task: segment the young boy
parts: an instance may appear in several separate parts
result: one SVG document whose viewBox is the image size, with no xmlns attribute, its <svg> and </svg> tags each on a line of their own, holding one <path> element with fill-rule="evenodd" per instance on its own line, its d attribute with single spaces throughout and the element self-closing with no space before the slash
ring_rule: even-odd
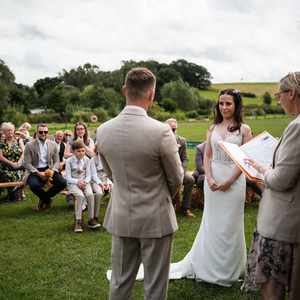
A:
<svg viewBox="0 0 300 300">
<path fill-rule="evenodd" d="M 90 160 L 85 154 L 86 152 L 84 143 L 80 139 L 72 144 L 72 150 L 74 155 L 66 160 L 65 175 L 67 182 L 67 187 L 69 191 L 75 198 L 75 223 L 74 232 L 82 232 L 82 213 L 83 207 L 87 200 L 88 206 L 88 214 L 89 216 L 88 227 L 94 229 L 100 227 L 100 224 L 95 220 L 94 211 L 94 196 L 91 187 L 90 183 L 91 179 L 90 164 Z"/>
<path fill-rule="evenodd" d="M 91 163 L 90 161 L 91 169 L 91 173 L 92 187 L 93 191 L 95 194 L 95 219 L 98 223 L 99 221 L 100 201 L 105 192 L 110 192 L 112 188 L 112 182 L 107 176 L 103 169 L 102 163 L 99 156 L 97 151 L 97 147 L 95 147 L 95 153 L 96 155 L 91 158 Z"/>
</svg>

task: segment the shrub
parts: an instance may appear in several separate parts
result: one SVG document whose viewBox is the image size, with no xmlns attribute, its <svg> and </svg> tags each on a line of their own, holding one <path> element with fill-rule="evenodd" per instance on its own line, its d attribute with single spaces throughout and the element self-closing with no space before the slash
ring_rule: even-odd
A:
<svg viewBox="0 0 300 300">
<path fill-rule="evenodd" d="M 174 117 L 177 121 L 182 121 L 186 119 L 186 115 L 185 113 L 181 111 L 177 111 L 177 112 L 174 113 L 176 114 L 170 114 L 170 117 Z"/>
<path fill-rule="evenodd" d="M 160 103 L 161 107 L 162 107 L 167 111 L 173 112 L 176 111 L 177 107 L 177 102 L 170 98 L 165 98 L 163 99 L 162 99 Z"/>
<path fill-rule="evenodd" d="M 197 110 L 197 114 L 199 115 L 203 115 L 208 116 L 210 115 L 212 111 L 211 109 L 204 108 L 200 108 Z"/>
<path fill-rule="evenodd" d="M 62 117 L 59 113 L 50 112 L 37 114 L 32 114 L 28 116 L 28 120 L 30 123 L 34 123 L 37 124 L 42 122 L 49 123 L 57 123 L 64 122 L 64 121 Z"/>
<path fill-rule="evenodd" d="M 256 98 L 256 94 L 251 92 L 242 92 L 240 93 L 242 97 L 255 98 Z"/>
<path fill-rule="evenodd" d="M 18 126 L 28 120 L 25 114 L 17 109 L 16 107 L 10 107 L 5 109 L 4 109 L 1 115 L 2 119 L 7 122 L 11 122 L 17 126 Z"/>
<path fill-rule="evenodd" d="M 269 92 L 265 92 L 263 95 L 263 103 L 266 105 L 271 105 L 272 102 L 272 98 Z"/>
<path fill-rule="evenodd" d="M 70 121 L 72 122 L 70 123 L 75 123 L 79 121 L 82 121 L 87 123 L 90 122 L 90 118 L 92 114 L 91 112 L 83 111 L 76 111 L 78 112 L 73 112 L 73 115 Z"/>
<path fill-rule="evenodd" d="M 108 114 L 106 110 L 101 107 L 99 107 L 95 109 L 94 108 L 93 112 L 97 117 L 98 118 L 98 122 L 106 122 L 104 121 L 108 120 Z"/>
<path fill-rule="evenodd" d="M 195 111 L 190 111 L 186 113 L 186 117 L 192 119 L 194 119 L 198 117 L 198 115 L 197 111 L 193 110 Z"/>
</svg>

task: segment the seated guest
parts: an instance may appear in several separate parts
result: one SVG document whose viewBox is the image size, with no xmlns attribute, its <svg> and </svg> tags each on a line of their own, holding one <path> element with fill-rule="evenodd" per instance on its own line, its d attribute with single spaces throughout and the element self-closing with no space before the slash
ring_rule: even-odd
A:
<svg viewBox="0 0 300 300">
<path fill-rule="evenodd" d="M 193 177 L 191 172 L 187 171 L 187 166 L 188 164 L 186 139 L 176 134 L 177 126 L 177 120 L 173 118 L 169 118 L 166 122 L 170 127 L 176 137 L 176 140 L 179 148 L 178 149 L 179 154 L 182 164 L 182 166 L 184 170 L 184 175 L 183 184 L 184 188 L 183 192 L 182 209 L 183 214 L 188 217 L 194 217 L 194 215 L 191 211 L 190 209 L 191 205 L 191 198 L 193 186 L 195 182 L 194 177 Z M 175 203 L 177 212 L 180 205 L 180 203 L 179 192 L 175 197 L 175 201 L 173 200 Z"/>
<path fill-rule="evenodd" d="M 57 147 L 55 143 L 47 138 L 48 134 L 48 125 L 43 123 L 44 124 L 37 124 L 36 139 L 26 144 L 24 156 L 24 166 L 29 174 L 27 182 L 32 192 L 39 197 L 39 202 L 37 207 L 37 211 L 45 210 L 51 207 L 52 198 L 58 193 L 66 187 L 66 182 L 59 172 L 59 157 Z M 45 184 L 51 180 L 51 186 L 46 192 L 43 188 Z"/>
<path fill-rule="evenodd" d="M 60 166 L 59 170 L 61 171 L 63 169 L 64 165 L 64 160 L 66 147 L 64 142 L 63 141 L 64 136 L 63 131 L 59 131 L 61 130 L 55 132 L 54 140 L 56 144 L 59 156 Z"/>
<path fill-rule="evenodd" d="M 27 122 L 24 123 L 19 127 L 18 132 L 20 132 L 20 136 L 23 140 L 24 144 L 26 144 L 26 143 L 31 141 L 32 140 L 32 136 L 31 138 L 29 131 L 31 129 L 31 125 Z"/>
<path fill-rule="evenodd" d="M 21 139 L 16 139 L 14 134 L 15 130 L 15 126 L 9 122 L 4 122 L 1 126 L 1 130 L 3 137 L 0 141 L 0 182 L 10 182 L 21 181 L 22 172 L 20 169 L 23 159 L 24 145 Z M 8 200 L 11 201 L 22 200 L 22 194 L 21 189 L 12 187 L 13 188 L 8 188 Z"/>
<path fill-rule="evenodd" d="M 97 202 L 96 206 L 96 210 L 95 209 L 95 201 L 92 189 L 90 184 L 91 178 L 91 174 L 90 159 L 86 155 L 86 149 L 84 143 L 80 140 L 76 140 L 72 145 L 72 151 L 74 155 L 66 160 L 66 171 L 65 169 L 67 183 L 67 187 L 69 191 L 75 198 L 75 223 L 74 232 L 78 233 L 83 231 L 82 224 L 83 224 L 82 217 L 82 211 L 84 206 L 87 200 L 88 206 L 88 213 L 89 217 L 88 226 L 93 229 L 101 226 L 98 222 L 98 213 L 95 211 L 99 209 L 99 206 Z"/>
<path fill-rule="evenodd" d="M 193 176 L 198 187 L 200 187 L 202 190 L 203 188 L 205 176 L 204 171 L 204 165 L 203 167 L 205 148 L 206 142 L 204 141 L 196 146 L 195 164 L 196 168 L 193 173 Z"/>
<path fill-rule="evenodd" d="M 112 189 L 112 185 L 113 187 L 112 181 L 109 179 L 104 171 L 102 163 L 96 146 L 95 151 L 95 156 L 92 157 L 91 162 L 91 168 L 92 188 L 95 195 L 95 210 L 94 217 L 97 223 L 99 223 L 99 219 L 100 203 L 101 199 L 105 192 L 110 192 Z"/>
<path fill-rule="evenodd" d="M 77 122 L 75 125 L 74 129 L 74 133 L 73 137 L 70 141 L 70 145 L 72 150 L 72 144 L 77 140 L 82 140 L 84 143 L 86 151 L 86 157 L 87 155 L 90 159 L 93 155 L 94 157 L 94 142 L 92 138 L 90 138 L 88 132 L 86 124 L 82 122 Z"/>
</svg>

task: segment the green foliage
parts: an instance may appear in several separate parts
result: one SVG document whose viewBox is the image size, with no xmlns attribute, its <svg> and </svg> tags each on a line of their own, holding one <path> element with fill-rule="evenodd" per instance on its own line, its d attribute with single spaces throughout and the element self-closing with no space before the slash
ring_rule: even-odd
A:
<svg viewBox="0 0 300 300">
<path fill-rule="evenodd" d="M 27 120 L 28 122 L 36 124 L 41 123 L 51 123 L 64 122 L 64 120 L 61 115 L 61 114 L 53 112 L 48 112 L 50 111 L 38 114 L 31 114 L 27 116 Z"/>
<path fill-rule="evenodd" d="M 76 88 L 72 86 L 64 85 L 66 84 L 61 83 L 53 89 L 45 94 L 43 97 L 43 101 L 44 105 L 47 109 L 51 109 L 56 112 L 61 114 L 59 115 L 64 116 L 65 112 L 66 114 L 66 109 L 69 103 L 75 104 L 80 102 L 79 99 L 79 90 Z"/>
<path fill-rule="evenodd" d="M 175 100 L 169 98 L 165 98 L 161 100 L 160 105 L 163 108 L 167 111 L 171 112 L 175 112 L 177 108 L 177 102 L 176 104 Z"/>
<path fill-rule="evenodd" d="M 35 82 L 33 86 L 35 89 L 39 97 L 41 97 L 47 92 L 51 90 L 61 83 L 62 81 L 62 79 L 57 77 L 49 78 L 51 77 L 44 77 L 46 78 L 39 79 Z"/>
<path fill-rule="evenodd" d="M 72 123 L 75 123 L 79 121 L 86 122 L 84 123 L 90 122 L 90 121 L 92 114 L 91 112 L 85 111 L 78 111 L 74 112 L 72 117 L 71 120 Z"/>
<path fill-rule="evenodd" d="M 7 122 L 11 122 L 17 126 L 18 126 L 27 121 L 27 117 L 24 113 L 20 112 L 24 109 L 21 108 L 17 109 L 16 107 L 12 106 L 11 106 L 4 109 L 3 112 L 4 119 L 0 121 L 2 122 L 6 121 Z"/>
<path fill-rule="evenodd" d="M 210 74 L 205 67 L 197 65 L 198 64 L 191 63 L 183 59 L 182 59 L 175 61 L 170 64 L 170 67 L 174 68 L 177 72 L 181 74 L 181 78 L 191 86 L 200 89 L 208 89 L 211 83 L 210 80 L 211 76 Z"/>
<path fill-rule="evenodd" d="M 97 117 L 98 118 L 98 122 L 106 122 L 104 121 L 108 120 L 109 116 L 106 110 L 101 107 L 99 107 L 95 109 L 94 108 L 93 112 Z"/>
<path fill-rule="evenodd" d="M 270 106 L 272 102 L 272 98 L 269 92 L 265 92 L 263 95 L 263 102 L 264 104 L 269 106 L 269 104 Z"/>
<path fill-rule="evenodd" d="M 163 98 L 168 98 L 173 99 L 176 103 L 178 108 L 182 110 L 187 111 L 195 109 L 197 105 L 197 97 L 193 89 L 190 88 L 189 84 L 181 80 L 177 80 L 179 81 L 174 81 L 167 83 L 162 87 L 161 92 Z"/>
<path fill-rule="evenodd" d="M 195 119 L 199 116 L 197 111 L 193 110 L 193 111 L 186 112 L 186 117 L 190 119 Z"/>
<path fill-rule="evenodd" d="M 66 85 L 70 85 L 79 88 L 80 90 L 84 88 L 85 86 L 96 83 L 97 81 L 97 74 L 99 69 L 97 65 L 92 65 L 89 63 L 87 63 L 75 69 L 72 69 L 68 71 L 64 69 L 60 75 L 59 77 Z"/>
</svg>

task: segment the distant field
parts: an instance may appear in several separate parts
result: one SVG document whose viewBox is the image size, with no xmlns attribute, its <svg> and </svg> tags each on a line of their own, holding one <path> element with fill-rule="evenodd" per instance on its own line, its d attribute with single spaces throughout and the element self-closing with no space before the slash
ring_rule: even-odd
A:
<svg viewBox="0 0 300 300">
<path fill-rule="evenodd" d="M 255 119 L 251 118 L 246 118 L 245 121 L 251 128 L 254 135 L 266 130 L 276 137 L 280 137 L 284 129 L 291 120 L 290 118 L 284 115 L 278 115 L 280 116 L 275 116 L 259 117 Z M 200 121 L 191 121 L 179 122 L 178 127 L 178 134 L 183 136 L 189 141 L 194 141 L 198 142 L 202 141 L 206 139 L 206 133 L 208 128 L 212 122 L 211 120 L 205 119 Z M 73 124 L 51 123 L 53 124 L 49 124 L 49 132 L 52 136 L 57 130 L 64 130 L 68 129 L 73 130 Z M 195 149 L 188 149 L 189 163 L 188 168 L 192 171 L 194 168 L 194 161 Z M 95 131 L 99 124 L 92 124 L 92 123 L 87 125 L 91 136 L 95 137 Z"/>
<path fill-rule="evenodd" d="M 262 96 L 265 92 L 269 92 L 270 93 L 272 97 L 277 90 L 277 83 L 228 83 L 224 84 L 212 84 L 211 89 L 207 91 L 202 91 L 201 89 L 200 93 L 204 98 L 208 98 L 217 102 L 219 91 L 224 89 L 233 88 L 237 89 L 243 92 L 250 92 L 256 94 L 257 98 L 253 98 L 243 97 L 243 104 L 246 106 L 250 104 L 254 104 L 261 105 L 263 104 Z M 277 103 L 273 98 L 272 104 L 273 106 L 278 104 Z"/>
<path fill-rule="evenodd" d="M 255 119 L 247 118 L 245 121 L 251 128 L 254 136 L 265 130 L 267 131 L 275 137 L 280 137 L 284 129 L 288 124 L 292 120 L 288 117 L 283 115 L 284 116 L 272 116 L 272 118 L 259 118 Z M 189 141 L 202 141 L 206 139 L 206 133 L 211 121 L 203 120 L 204 121 L 188 122 L 183 122 L 179 123 L 178 134 L 183 136 Z M 189 170 L 193 170 L 195 165 L 194 162 L 195 153 L 195 149 L 188 149 L 188 156 L 189 160 L 188 167 Z"/>
<path fill-rule="evenodd" d="M 217 91 L 228 88 L 233 88 L 238 89 L 243 92 L 250 92 L 254 93 L 259 96 L 262 96 L 267 90 L 272 96 L 277 90 L 278 83 L 274 82 L 256 83 L 243 83 L 237 82 L 239 83 L 228 83 L 216 84 L 212 84 L 212 88 L 217 90 Z"/>
</svg>

